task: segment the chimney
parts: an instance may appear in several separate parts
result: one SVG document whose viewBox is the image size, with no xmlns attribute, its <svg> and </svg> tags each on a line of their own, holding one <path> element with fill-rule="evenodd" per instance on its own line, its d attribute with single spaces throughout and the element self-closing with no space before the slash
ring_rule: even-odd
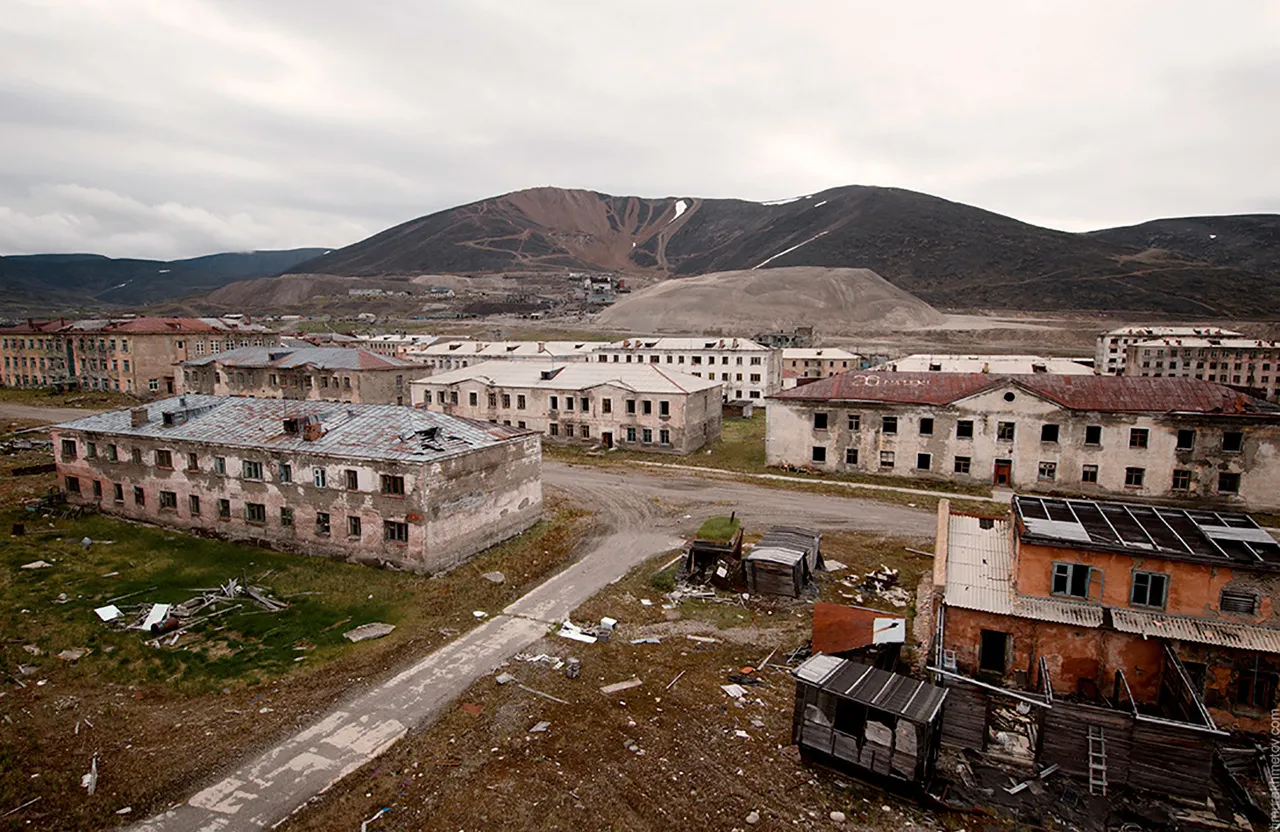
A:
<svg viewBox="0 0 1280 832">
<path fill-rule="evenodd" d="M 131 409 L 131 425 L 135 428 L 145 425 L 149 420 L 148 409 L 145 407 L 136 407 Z"/>
<path fill-rule="evenodd" d="M 544 341 L 538 341 L 537 344 L 539 353 L 546 351 L 546 346 Z"/>
</svg>

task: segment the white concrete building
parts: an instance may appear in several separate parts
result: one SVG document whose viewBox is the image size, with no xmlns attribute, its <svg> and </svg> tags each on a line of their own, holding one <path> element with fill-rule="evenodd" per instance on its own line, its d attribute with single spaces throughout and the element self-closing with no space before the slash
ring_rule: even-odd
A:
<svg viewBox="0 0 1280 832">
<path fill-rule="evenodd" d="M 1189 327 L 1161 326 L 1153 327 L 1131 326 L 1112 330 L 1099 335 L 1096 343 L 1095 354 L 1095 373 L 1112 375 L 1123 374 L 1126 367 L 1127 349 L 1130 345 L 1160 338 L 1233 338 L 1242 337 L 1241 333 L 1217 327 Z"/>
<path fill-rule="evenodd" d="M 469 367 L 488 361 L 511 361 L 524 360 L 541 361 L 552 360 L 560 362 L 588 361 L 595 350 L 605 345 L 605 342 L 579 341 L 502 341 L 496 342 L 460 340 L 435 343 L 408 351 L 405 356 L 411 360 L 420 361 L 437 372 Z"/>
<path fill-rule="evenodd" d="M 789 389 L 798 385 L 797 379 L 810 379 L 827 377 L 851 370 L 861 369 L 863 358 L 859 355 L 840 348 L 823 347 L 819 348 L 788 348 L 781 348 L 782 389 Z"/>
<path fill-rule="evenodd" d="M 140 407 L 95 415 L 54 426 L 52 434 L 60 483 L 70 503 L 95 505 L 104 513 L 227 538 L 261 542 L 283 550 L 395 564 L 408 569 L 433 572 L 447 568 L 530 527 L 541 516 L 541 445 L 535 433 L 399 406 L 188 395 Z"/>
<path fill-rule="evenodd" d="M 775 394 L 768 409 L 766 448 L 768 464 L 922 479 L 991 484 L 1027 491 L 1097 496 L 1111 495 L 1261 510 L 1280 508 L 1280 408 L 1218 384 L 1190 379 L 1087 376 L 867 372 L 844 374 Z"/>
<path fill-rule="evenodd" d="M 410 350 L 425 348 L 438 340 L 437 336 L 422 334 L 400 334 L 366 335 L 356 336 L 356 340 L 349 346 L 363 348 L 387 357 L 404 358 Z"/>
<path fill-rule="evenodd" d="M 1014 355 L 914 354 L 883 362 L 869 368 L 876 371 L 973 373 L 1020 374 L 1046 373 L 1060 375 L 1091 375 L 1094 371 L 1090 363 L 1092 359 L 1056 358 L 1031 355 Z"/>
<path fill-rule="evenodd" d="M 622 340 L 598 347 L 592 360 L 599 363 L 643 363 L 660 365 L 664 368 L 722 383 L 724 401 L 760 401 L 782 388 L 782 353 L 744 338 L 696 337 L 654 337 Z"/>
<path fill-rule="evenodd" d="M 671 453 L 689 453 L 721 437 L 721 383 L 668 370 L 657 365 L 565 362 L 495 361 L 436 374 L 411 383 L 413 405 L 454 415 L 537 431 L 552 441 Z"/>
<path fill-rule="evenodd" d="M 1238 338 L 1183 338 L 1167 337 L 1129 345 L 1126 350 L 1126 374 L 1131 376 L 1176 377 L 1203 379 L 1246 389 L 1270 401 L 1280 399 L 1280 342 Z"/>
</svg>

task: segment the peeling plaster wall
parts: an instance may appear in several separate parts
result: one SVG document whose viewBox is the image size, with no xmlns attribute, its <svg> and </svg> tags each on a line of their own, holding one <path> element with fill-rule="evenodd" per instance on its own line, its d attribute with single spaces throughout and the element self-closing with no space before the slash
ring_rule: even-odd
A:
<svg viewBox="0 0 1280 832">
<path fill-rule="evenodd" d="M 344 369 L 324 370 L 313 367 L 290 369 L 268 368 L 228 368 L 219 361 L 209 365 L 183 368 L 180 374 L 182 392 L 216 395 L 243 396 L 352 403 L 407 405 L 410 401 L 409 380 L 429 374 L 430 370 L 421 366 L 414 366 L 360 370 Z"/>
</svg>

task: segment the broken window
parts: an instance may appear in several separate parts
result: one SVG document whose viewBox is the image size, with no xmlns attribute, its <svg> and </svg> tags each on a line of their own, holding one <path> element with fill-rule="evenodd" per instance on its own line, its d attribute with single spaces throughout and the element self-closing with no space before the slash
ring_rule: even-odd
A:
<svg viewBox="0 0 1280 832">
<path fill-rule="evenodd" d="M 1165 606 L 1167 596 L 1168 576 L 1162 573 L 1142 572 L 1134 572 L 1131 590 L 1131 605 L 1160 608 Z"/>
<path fill-rule="evenodd" d="M 847 426 L 849 431 L 856 431 L 860 430 L 860 414 L 848 414 L 847 419 Z"/>
<path fill-rule="evenodd" d="M 612 413 L 612 402 L 611 398 L 603 398 L 601 401 L 601 413 L 608 414 Z"/>
<path fill-rule="evenodd" d="M 469 405 L 473 407 L 478 406 L 478 392 L 472 391 L 468 393 L 468 399 Z"/>
<path fill-rule="evenodd" d="M 517 409 L 526 409 L 526 396 L 521 394 L 517 396 Z"/>
<path fill-rule="evenodd" d="M 288 507 L 280 507 L 280 523 L 282 527 L 291 528 L 294 526 L 294 512 L 292 508 Z M 264 517 L 265 515 L 265 508 L 264 510 Z"/>
<path fill-rule="evenodd" d="M 1041 437 L 1041 441 L 1045 443 L 1057 443 L 1059 440 L 1059 425 L 1055 424 L 1046 424 L 1042 426 Z"/>
<path fill-rule="evenodd" d="M 404 522 L 388 520 L 383 522 L 384 532 L 384 541 L 389 542 L 404 543 L 408 543 L 408 524 Z"/>
<path fill-rule="evenodd" d="M 921 418 L 919 424 L 919 431 L 921 435 L 932 435 L 934 430 L 934 418 Z"/>
<path fill-rule="evenodd" d="M 1176 469 L 1173 471 L 1171 488 L 1175 491 L 1189 491 L 1191 487 L 1192 473 L 1190 470 L 1182 469 Z"/>
<path fill-rule="evenodd" d="M 109 444 L 107 447 L 107 459 L 113 462 L 118 461 L 118 447 L 114 444 Z"/>
<path fill-rule="evenodd" d="M 1098 465 L 1087 464 L 1082 466 L 1081 483 L 1098 483 Z"/>
<path fill-rule="evenodd" d="M 813 430 L 826 430 L 828 426 L 828 414 L 824 413 L 813 413 Z"/>
<path fill-rule="evenodd" d="M 160 491 L 158 505 L 161 510 L 177 510 L 177 496 L 176 492 L 168 491 Z"/>
<path fill-rule="evenodd" d="M 133 489 L 133 497 L 136 506 L 145 506 L 145 493 L 142 487 L 135 486 Z"/>
<path fill-rule="evenodd" d="M 69 476 L 65 478 L 65 490 L 70 493 L 80 493 L 80 487 L 79 478 L 74 476 Z"/>
<path fill-rule="evenodd" d="M 347 536 L 353 538 L 359 538 L 362 533 L 362 527 L 361 518 L 357 516 L 349 516 L 347 519 Z"/>
<path fill-rule="evenodd" d="M 1051 590 L 1054 595 L 1082 598 L 1088 598 L 1091 578 L 1094 571 L 1088 564 L 1056 562 L 1053 565 L 1052 586 Z"/>
<path fill-rule="evenodd" d="M 200 516 L 201 512 L 200 497 L 196 495 L 189 495 L 188 502 L 188 507 L 189 513 L 192 517 L 196 517 Z"/>
<path fill-rule="evenodd" d="M 1277 674 L 1260 670 L 1256 668 L 1240 671 L 1237 679 L 1236 692 L 1236 704 L 1260 708 L 1273 708 L 1276 699 L 1277 685 Z"/>
<path fill-rule="evenodd" d="M 1043 481 L 1056 481 L 1056 473 L 1057 463 L 1048 461 L 1040 461 L 1038 471 L 1038 480 Z"/>
<path fill-rule="evenodd" d="M 891 451 L 880 451 L 880 468 L 891 469 L 895 467 L 895 454 Z"/>
<path fill-rule="evenodd" d="M 1144 485 L 1145 469 L 1140 467 L 1126 467 L 1125 480 L 1125 487 L 1140 488 Z"/>
<path fill-rule="evenodd" d="M 1236 431 L 1224 431 L 1223 434 L 1222 448 L 1223 452 L 1233 453 L 1237 453 L 1241 451 L 1243 443 L 1243 433 Z"/>
<path fill-rule="evenodd" d="M 855 448 L 847 448 L 845 454 L 845 463 L 848 465 L 857 465 L 859 451 Z"/>
<path fill-rule="evenodd" d="M 1241 474 L 1233 472 L 1220 472 L 1218 478 L 1218 484 L 1217 491 L 1221 494 L 1238 494 L 1240 489 L 1240 482 Z"/>
<path fill-rule="evenodd" d="M 580 426 L 580 437 L 586 439 L 590 437 L 590 430 L 589 426 L 584 424 Z"/>
<path fill-rule="evenodd" d="M 317 512 L 316 517 L 316 534 L 319 536 L 327 536 L 331 534 L 330 515 L 326 512 Z"/>
<path fill-rule="evenodd" d="M 102 482 L 95 480 L 92 486 L 93 494 L 94 498 L 100 500 L 103 494 L 102 486 Z"/>
<path fill-rule="evenodd" d="M 642 411 L 643 415 L 652 415 L 652 402 L 648 400 L 642 400 Z"/>
<path fill-rule="evenodd" d="M 380 476 L 380 491 L 384 494 L 401 496 L 405 494 L 405 484 L 404 477 L 399 475 L 388 475 L 384 474 Z"/>
<path fill-rule="evenodd" d="M 72 460 L 76 459 L 78 454 L 77 449 L 77 442 L 73 439 L 63 439 L 61 444 L 62 446 L 62 458 L 65 460 Z"/>
<path fill-rule="evenodd" d="M 585 397 L 580 397 L 580 411 L 587 414 L 590 410 L 590 405 L 589 398 Z"/>
<path fill-rule="evenodd" d="M 575 401 L 574 397 L 570 396 L 566 396 L 564 400 L 565 409 L 568 411 L 573 411 L 574 409 Z M 509 401 L 509 397 L 504 397 L 504 401 Z"/>
<path fill-rule="evenodd" d="M 263 467 L 261 462 L 245 460 L 242 463 L 242 475 L 243 479 L 258 480 L 263 480 Z"/>
<path fill-rule="evenodd" d="M 315 468 L 313 471 L 313 485 L 318 488 L 323 488 L 327 487 L 327 471 L 323 468 Z"/>
<path fill-rule="evenodd" d="M 1149 439 L 1149 430 L 1144 428 L 1132 428 L 1130 431 L 1129 448 L 1144 449 L 1148 447 Z"/>
<path fill-rule="evenodd" d="M 226 475 L 226 461 L 224 457 L 216 456 L 214 459 L 214 469 L 216 474 L 221 475 Z"/>
<path fill-rule="evenodd" d="M 135 447 L 131 449 L 131 459 L 134 464 L 142 464 L 142 453 L 141 448 Z"/>
<path fill-rule="evenodd" d="M 960 474 L 969 474 L 971 467 L 971 458 L 967 456 L 957 456 L 954 461 L 954 472 Z"/>
<path fill-rule="evenodd" d="M 659 400 L 659 416 L 666 417 L 670 415 L 670 403 L 666 400 Z"/>
<path fill-rule="evenodd" d="M 813 462 L 822 463 L 826 461 L 826 448 L 822 446 L 813 446 L 811 449 L 811 459 Z"/>
<path fill-rule="evenodd" d="M 231 516 L 231 504 L 229 499 L 221 498 L 218 502 L 218 516 L 220 520 L 229 520 Z"/>
<path fill-rule="evenodd" d="M 974 422 L 971 420 L 958 420 L 956 426 L 956 438 L 961 439 L 972 439 L 974 434 Z"/>
<path fill-rule="evenodd" d="M 1192 429 L 1180 429 L 1177 434 L 1176 450 L 1193 450 L 1195 443 L 1196 431 Z"/>
<path fill-rule="evenodd" d="M 927 453 L 917 453 L 916 470 L 930 470 L 931 466 L 931 454 Z"/>
<path fill-rule="evenodd" d="M 113 483 L 113 498 L 116 503 L 124 503 L 124 494 L 123 485 L 120 483 Z"/>
<path fill-rule="evenodd" d="M 897 434 L 897 416 L 884 416 L 882 419 L 882 432 L 886 434 Z"/>
<path fill-rule="evenodd" d="M 998 422 L 997 433 L 997 441 L 1013 442 L 1015 438 L 1015 423 L 1011 422 Z"/>
</svg>

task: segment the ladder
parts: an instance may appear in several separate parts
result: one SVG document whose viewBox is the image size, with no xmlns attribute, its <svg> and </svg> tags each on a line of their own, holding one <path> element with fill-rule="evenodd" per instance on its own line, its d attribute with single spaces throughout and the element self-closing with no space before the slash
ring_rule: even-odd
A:
<svg viewBox="0 0 1280 832">
<path fill-rule="evenodd" d="M 1099 726 L 1091 724 L 1088 728 L 1088 764 L 1090 794 L 1106 796 L 1107 790 L 1106 747 L 1103 729 Z"/>
</svg>

